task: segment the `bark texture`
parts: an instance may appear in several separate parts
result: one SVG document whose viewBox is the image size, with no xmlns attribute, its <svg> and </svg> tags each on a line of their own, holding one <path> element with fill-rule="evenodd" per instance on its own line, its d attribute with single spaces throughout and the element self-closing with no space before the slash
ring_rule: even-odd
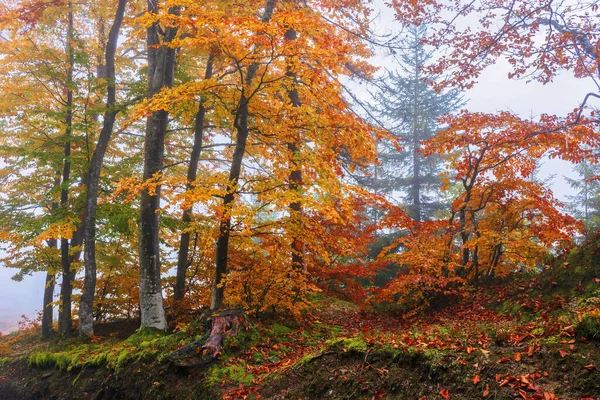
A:
<svg viewBox="0 0 600 400">
<path fill-rule="evenodd" d="M 60 205 L 65 208 L 68 207 L 69 199 L 69 184 L 71 168 L 71 142 L 73 123 L 73 73 L 74 55 L 73 42 L 74 36 L 73 11 L 68 11 L 68 23 L 66 45 L 66 52 L 69 60 L 69 64 L 67 68 L 66 91 L 65 141 L 64 148 L 64 160 L 62 176 L 61 193 Z M 76 271 L 71 270 L 70 243 L 68 238 L 61 238 L 61 264 L 62 268 L 61 305 L 59 320 L 59 333 L 66 337 L 71 336 L 72 332 L 72 307 L 71 303 L 72 291 L 72 281 L 75 277 Z M 70 9 L 72 7 L 71 3 L 68 3 Z"/>
<path fill-rule="evenodd" d="M 201 317 L 207 322 L 206 335 L 199 339 L 169 354 L 166 358 L 173 364 L 179 367 L 191 368 L 209 363 L 217 359 L 218 355 L 222 352 L 224 340 L 228 337 L 236 336 L 240 330 L 247 328 L 248 323 L 242 309 L 232 309 L 218 312 L 210 311 Z"/>
<path fill-rule="evenodd" d="M 290 154 L 290 158 L 289 191 L 296 192 L 301 196 L 302 184 L 302 171 L 300 161 L 300 148 L 301 142 L 300 130 L 294 139 L 286 145 Z M 292 244 L 292 259 L 291 264 L 293 269 L 303 273 L 304 269 L 303 242 L 297 237 L 293 237 Z M 290 217 L 294 224 L 301 224 L 302 205 L 300 200 L 289 203 L 289 207 Z M 298 109 L 302 105 L 298 91 L 296 87 L 292 87 L 288 92 L 288 97 L 291 104 Z M 295 30 L 289 29 L 285 35 L 286 40 L 293 41 L 297 39 L 297 34 Z M 288 67 L 287 76 L 290 77 L 295 85 L 297 80 L 297 74 Z M 301 228 L 295 231 L 301 231 Z"/>
<path fill-rule="evenodd" d="M 106 110 L 104 114 L 103 125 L 88 170 L 86 192 L 86 207 L 84 215 L 84 260 L 85 268 L 84 283 L 79 310 L 80 326 L 79 331 L 80 335 L 93 335 L 93 303 L 96 285 L 96 246 L 95 242 L 96 226 L 96 215 L 99 181 L 104 157 L 111 138 L 118 109 L 115 108 L 116 99 L 115 78 L 115 56 L 120 28 L 123 20 L 127 0 L 119 0 L 114 21 L 109 34 L 105 54 L 105 71 L 107 82 L 107 93 Z"/>
<path fill-rule="evenodd" d="M 159 217 L 157 213 L 160 205 L 160 184 L 155 191 L 145 190 L 141 193 L 139 235 L 140 275 L 140 297 L 141 327 L 151 327 L 163 330 L 167 328 L 162 296 L 160 268 L 159 245 Z M 172 26 L 164 30 L 156 23 L 147 28 L 148 66 L 148 97 L 152 97 L 165 87 L 171 87 L 173 83 L 176 58 L 176 50 L 163 44 L 174 40 L 178 29 Z M 143 180 L 148 180 L 162 173 L 164 152 L 164 145 L 169 113 L 165 111 L 158 111 L 153 113 L 147 118 L 144 148 L 144 165 Z M 148 12 L 157 13 L 159 8 L 154 0 L 148 0 Z M 170 8 L 169 13 L 174 14 L 178 13 L 178 8 Z"/>
</svg>

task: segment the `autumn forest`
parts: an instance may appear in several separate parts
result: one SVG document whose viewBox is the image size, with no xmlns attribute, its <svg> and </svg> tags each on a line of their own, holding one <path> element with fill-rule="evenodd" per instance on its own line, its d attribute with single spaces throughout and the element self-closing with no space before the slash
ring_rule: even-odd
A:
<svg viewBox="0 0 600 400">
<path fill-rule="evenodd" d="M 600 34 L 598 1 L 453 0 L 342 0 L 112 0 L 8 0 L 0 6 L 0 267 L 12 269 L 16 281 L 38 272 L 46 276 L 39 319 L 24 319 L 20 331 L 0 338 L 0 399 L 32 398 L 340 398 L 449 398 L 600 399 L 600 237 L 600 141 L 598 111 L 600 96 Z M 543 114 L 526 117 L 510 110 L 487 113 L 469 110 L 469 93 L 487 69 L 501 61 L 509 64 L 508 80 L 550 85 L 561 75 L 586 82 L 590 90 L 563 115 Z M 563 202 L 540 173 L 546 160 L 568 161 L 577 178 L 567 178 L 572 192 Z M 147 371 L 148 381 L 128 382 L 135 370 Z M 56 371 L 42 381 L 38 369 Z M 382 24 L 380 15 L 393 16 L 394 23 Z M 395 60 L 380 66 L 377 58 Z"/>
</svg>

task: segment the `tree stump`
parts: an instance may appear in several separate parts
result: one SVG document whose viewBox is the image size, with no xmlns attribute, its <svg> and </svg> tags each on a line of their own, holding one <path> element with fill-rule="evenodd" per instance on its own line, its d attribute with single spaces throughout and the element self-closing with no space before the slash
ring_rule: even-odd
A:
<svg viewBox="0 0 600 400">
<path fill-rule="evenodd" d="M 249 325 L 245 315 L 241 309 L 233 309 L 222 311 L 209 311 L 200 318 L 206 322 L 207 328 L 207 334 L 201 338 L 187 345 L 180 348 L 166 356 L 166 359 L 178 367 L 190 368 L 210 363 L 216 359 L 222 351 L 224 340 L 228 337 L 236 336 L 240 329 L 244 329 Z"/>
</svg>

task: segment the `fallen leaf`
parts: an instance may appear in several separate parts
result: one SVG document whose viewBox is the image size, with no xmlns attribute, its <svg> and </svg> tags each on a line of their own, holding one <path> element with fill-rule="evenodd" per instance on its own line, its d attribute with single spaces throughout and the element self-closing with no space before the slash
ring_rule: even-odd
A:
<svg viewBox="0 0 600 400">
<path fill-rule="evenodd" d="M 589 364 L 583 367 L 586 369 L 591 371 L 596 369 L 596 366 L 592 363 Z"/>
<path fill-rule="evenodd" d="M 568 352 L 564 350 L 560 350 L 559 353 L 561 358 L 564 358 L 568 353 Z"/>
<path fill-rule="evenodd" d="M 450 398 L 450 395 L 448 389 L 441 389 L 439 393 L 441 397 L 447 400 L 451 399 Z"/>
<path fill-rule="evenodd" d="M 518 362 L 521 360 L 521 354 L 520 352 L 516 352 L 515 354 L 514 352 L 514 360 Z"/>
<path fill-rule="evenodd" d="M 503 363 L 511 360 L 510 359 L 509 357 L 504 357 L 500 359 L 499 358 L 498 363 Z"/>
<path fill-rule="evenodd" d="M 479 380 L 481 380 L 479 375 L 475 375 L 472 379 L 473 384 L 476 385 L 481 381 Z"/>
<path fill-rule="evenodd" d="M 485 397 L 489 396 L 490 390 L 489 384 L 486 384 L 486 387 L 483 393 L 483 397 Z"/>
</svg>

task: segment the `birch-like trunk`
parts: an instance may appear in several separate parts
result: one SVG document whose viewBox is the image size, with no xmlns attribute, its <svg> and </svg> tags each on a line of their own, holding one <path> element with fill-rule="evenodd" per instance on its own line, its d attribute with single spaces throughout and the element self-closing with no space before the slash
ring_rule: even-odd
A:
<svg viewBox="0 0 600 400">
<path fill-rule="evenodd" d="M 159 217 L 157 213 L 160 206 L 160 184 L 154 193 L 144 190 L 141 194 L 139 234 L 140 274 L 140 296 L 141 328 L 151 327 L 166 331 L 167 326 L 162 297 L 159 248 Z M 177 27 L 168 27 L 163 31 L 158 23 L 153 23 L 147 30 L 148 64 L 148 97 L 155 95 L 163 88 L 172 86 L 174 79 L 174 74 L 176 58 L 176 50 L 164 44 L 173 40 L 177 33 Z M 147 118 L 144 148 L 144 166 L 143 179 L 146 181 L 162 173 L 164 152 L 164 145 L 169 113 L 165 111 L 155 111 Z M 148 12 L 157 13 L 159 8 L 154 0 L 148 0 Z M 178 13 L 178 8 L 170 8 L 169 13 L 174 14 Z"/>
<path fill-rule="evenodd" d="M 120 28 L 123 20 L 127 0 L 119 0 L 115 18 L 108 37 L 105 56 L 107 87 L 107 99 L 103 122 L 103 126 L 88 169 L 86 192 L 86 207 L 84 215 L 84 260 L 85 268 L 84 283 L 79 310 L 80 326 L 79 331 L 80 335 L 93 335 L 93 303 L 96 285 L 96 251 L 95 237 L 96 231 L 95 220 L 97 204 L 99 179 L 104 158 L 112 133 L 117 113 L 115 106 L 116 100 L 115 77 L 115 55 Z"/>
</svg>

